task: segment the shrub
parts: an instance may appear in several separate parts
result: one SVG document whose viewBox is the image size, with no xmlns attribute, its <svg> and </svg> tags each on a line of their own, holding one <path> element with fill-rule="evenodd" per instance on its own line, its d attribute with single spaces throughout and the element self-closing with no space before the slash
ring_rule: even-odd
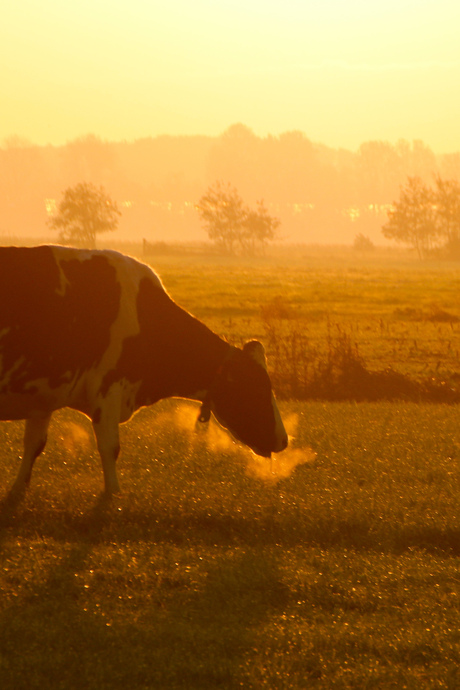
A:
<svg viewBox="0 0 460 690">
<path fill-rule="evenodd" d="M 419 382 L 390 368 L 379 371 L 372 371 L 368 369 L 356 343 L 345 329 L 338 324 L 333 325 L 329 322 L 325 347 L 321 349 L 313 345 L 308 333 L 308 326 L 283 298 L 277 298 L 261 308 L 270 365 L 270 374 L 274 388 L 279 398 L 305 400 L 310 399 L 336 401 L 352 400 L 357 402 L 400 399 L 416 401 L 446 402 L 451 403 L 460 401 L 459 391 L 444 381 L 431 378 Z"/>
<path fill-rule="evenodd" d="M 368 236 L 366 236 L 361 233 L 355 236 L 353 247 L 356 251 L 366 252 L 373 251 L 375 248 L 375 246 Z"/>
</svg>

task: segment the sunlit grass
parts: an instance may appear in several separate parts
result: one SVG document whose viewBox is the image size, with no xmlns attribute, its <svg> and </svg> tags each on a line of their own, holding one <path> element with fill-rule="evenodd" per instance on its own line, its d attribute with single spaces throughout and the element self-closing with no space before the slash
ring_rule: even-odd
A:
<svg viewBox="0 0 460 690">
<path fill-rule="evenodd" d="M 458 415 L 454 407 L 429 405 L 292 403 L 281 406 L 293 438 L 292 451 L 309 460 L 296 465 L 289 476 L 256 476 L 250 464 L 251 454 L 227 439 L 214 441 L 223 431 L 194 429 L 195 406 L 170 401 L 139 414 L 123 431 L 119 467 L 123 493 L 108 504 L 101 499 L 102 474 L 89 427 L 84 419 L 68 410 L 58 414 L 52 427 L 49 446 L 37 463 L 31 485 L 22 503 L 3 503 L 0 518 L 0 684 L 2 688 L 86 688 L 345 687 L 456 687 L 460 656 L 460 513 L 457 506 L 460 486 Z M 0 425 L 1 468 L 5 483 L 13 480 L 21 425 L 9 423 Z M 82 443 L 68 442 L 69 428 Z"/>
<path fill-rule="evenodd" d="M 118 463 L 122 493 L 107 504 L 102 497 L 102 470 L 88 419 L 67 410 L 55 415 L 45 453 L 37 460 L 29 489 L 20 503 L 7 498 L 8 487 L 13 483 L 21 450 L 22 423 L 0 423 L 0 467 L 2 479 L 0 514 L 0 689 L 10 690 L 204 688 L 456 688 L 460 686 L 460 436 L 457 406 L 396 403 L 356 403 L 282 402 L 282 412 L 291 440 L 290 449 L 266 462 L 233 442 L 216 424 L 196 427 L 197 405 L 170 400 L 138 414 L 121 432 L 122 452 Z M 439 375 L 458 371 L 460 323 L 429 320 L 434 307 L 460 318 L 459 269 L 397 260 L 387 265 L 375 257 L 351 260 L 350 252 L 330 257 L 320 253 L 285 259 L 163 261 L 158 268 L 171 295 L 233 343 L 251 337 L 267 338 L 260 309 L 278 296 L 301 316 L 308 338 L 317 345 L 326 342 L 330 328 L 346 329 L 370 368 L 392 367 L 412 375 Z"/>
</svg>

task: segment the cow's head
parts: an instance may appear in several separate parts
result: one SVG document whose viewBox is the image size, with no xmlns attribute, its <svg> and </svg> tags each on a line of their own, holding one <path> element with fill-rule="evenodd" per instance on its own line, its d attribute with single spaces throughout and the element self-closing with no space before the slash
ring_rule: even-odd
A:
<svg viewBox="0 0 460 690">
<path fill-rule="evenodd" d="M 260 342 L 254 340 L 246 343 L 243 349 L 233 348 L 231 354 L 220 368 L 210 393 L 209 406 L 218 421 L 225 427 L 239 440 L 247 445 L 258 455 L 269 457 L 271 453 L 284 450 L 288 442 L 287 436 L 272 390 L 270 381 L 267 371 L 264 348 Z"/>
</svg>

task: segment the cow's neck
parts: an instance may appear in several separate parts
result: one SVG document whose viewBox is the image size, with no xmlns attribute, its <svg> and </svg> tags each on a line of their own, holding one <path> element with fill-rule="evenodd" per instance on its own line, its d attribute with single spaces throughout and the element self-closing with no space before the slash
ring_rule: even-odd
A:
<svg viewBox="0 0 460 690">
<path fill-rule="evenodd" d="M 209 329 L 201 322 L 184 312 L 184 325 L 186 325 L 186 336 L 179 346 L 172 361 L 172 368 L 169 373 L 173 383 L 169 395 L 194 399 L 204 401 L 213 385 L 217 374 L 222 365 L 235 349 Z"/>
<path fill-rule="evenodd" d="M 140 329 L 139 343 L 141 348 L 139 360 L 142 365 L 142 385 L 139 394 L 145 404 L 169 396 L 202 399 L 211 386 L 217 371 L 233 348 L 204 324 L 176 304 L 165 292 L 148 284 L 141 285 L 138 300 L 138 313 Z"/>
</svg>

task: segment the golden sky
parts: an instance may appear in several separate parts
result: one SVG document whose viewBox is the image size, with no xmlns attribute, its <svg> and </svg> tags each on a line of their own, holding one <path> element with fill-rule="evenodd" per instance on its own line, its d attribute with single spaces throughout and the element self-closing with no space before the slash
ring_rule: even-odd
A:
<svg viewBox="0 0 460 690">
<path fill-rule="evenodd" d="M 244 123 L 260 136 L 299 129 L 315 142 L 354 150 L 366 140 L 421 139 L 438 154 L 460 150 L 460 4 L 459 0 L 79 0 L 71 3 L 64 0 L 5 0 L 0 11 L 0 143 L 13 134 L 39 144 L 59 144 L 91 133 L 109 140 L 131 140 L 163 134 L 219 134 L 236 122 Z"/>
</svg>

